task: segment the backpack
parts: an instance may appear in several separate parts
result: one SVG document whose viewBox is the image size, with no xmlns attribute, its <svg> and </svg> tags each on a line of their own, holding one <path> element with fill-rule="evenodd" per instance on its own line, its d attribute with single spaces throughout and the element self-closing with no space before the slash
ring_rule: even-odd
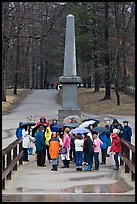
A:
<svg viewBox="0 0 137 204">
<path fill-rule="evenodd" d="M 22 127 L 18 127 L 16 131 L 16 137 L 18 138 L 22 138 Z"/>
</svg>

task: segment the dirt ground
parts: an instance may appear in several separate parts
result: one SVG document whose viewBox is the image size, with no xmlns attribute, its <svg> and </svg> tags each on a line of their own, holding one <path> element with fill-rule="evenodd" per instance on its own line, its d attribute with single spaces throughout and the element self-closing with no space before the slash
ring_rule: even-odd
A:
<svg viewBox="0 0 137 204">
<path fill-rule="evenodd" d="M 116 99 L 115 92 L 112 91 L 111 94 L 112 99 L 110 100 L 99 101 L 104 97 L 104 90 L 100 90 L 99 92 L 93 92 L 93 89 L 89 89 L 79 88 L 78 91 L 78 104 L 81 110 L 89 114 L 105 114 L 124 115 L 134 116 L 135 114 L 135 98 L 131 96 L 125 94 L 121 92 L 120 95 L 120 99 L 121 103 L 120 106 L 117 106 L 116 103 Z M 2 112 L 3 114 L 6 113 L 16 107 L 20 103 L 22 99 L 30 93 L 31 93 L 31 90 L 25 89 L 18 89 L 17 91 L 17 95 L 14 95 L 13 93 L 13 89 L 9 89 L 8 91 L 7 89 L 7 102 L 2 102 Z M 58 94 L 57 101 L 59 103 L 61 103 L 61 99 Z"/>
<path fill-rule="evenodd" d="M 78 103 L 81 110 L 88 113 L 97 114 L 105 114 L 124 115 L 135 116 L 135 99 L 133 96 L 127 95 L 122 92 L 120 92 L 120 106 L 117 106 L 117 99 L 114 91 L 111 91 L 111 100 L 107 100 L 99 101 L 104 98 L 105 93 L 104 90 L 100 90 L 99 92 L 94 92 L 93 89 L 86 89 L 82 88 L 78 90 Z"/>
<path fill-rule="evenodd" d="M 30 93 L 31 93 L 31 90 L 25 89 L 17 89 L 17 95 L 13 94 L 13 89 L 7 89 L 6 94 L 6 102 L 2 102 L 2 114 L 8 113 L 10 111 L 16 107 L 20 103 L 22 99 Z"/>
</svg>

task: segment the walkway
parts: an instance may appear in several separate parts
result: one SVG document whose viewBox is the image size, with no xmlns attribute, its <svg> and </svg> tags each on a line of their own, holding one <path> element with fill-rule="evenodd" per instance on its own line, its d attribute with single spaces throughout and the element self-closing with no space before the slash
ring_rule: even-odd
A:
<svg viewBox="0 0 137 204">
<path fill-rule="evenodd" d="M 114 160 L 110 157 L 107 158 L 107 164 L 102 166 L 100 164 L 100 171 L 80 172 L 75 172 L 75 166 L 72 162 L 70 165 L 70 168 L 61 169 L 62 163 L 60 159 L 59 170 L 56 172 L 51 171 L 51 164 L 47 162 L 45 167 L 37 167 L 36 162 L 33 155 L 29 157 L 30 161 L 26 163 L 24 161 L 22 166 L 19 167 L 17 172 L 13 172 L 12 177 L 13 178 L 6 183 L 6 190 L 2 190 L 2 196 L 3 202 L 17 202 L 15 201 L 22 202 L 32 201 L 35 202 L 79 202 L 108 202 L 135 202 L 135 182 L 131 182 L 131 175 L 124 173 L 124 168 L 121 166 L 119 171 L 113 170 Z M 47 118 L 55 117 L 58 113 L 58 111 L 61 107 L 57 104 L 56 105 L 55 99 L 57 92 L 56 90 L 52 91 L 42 90 L 36 90 L 21 102 L 23 103 L 18 107 L 11 113 L 7 115 L 3 116 L 3 120 L 2 123 L 3 127 L 2 131 L 2 147 L 6 146 L 12 141 L 16 139 L 15 134 L 15 130 L 19 121 L 24 121 L 25 123 L 27 117 L 31 115 L 46 115 Z M 8 130 L 8 138 L 6 138 L 7 134 L 7 128 Z M 6 126 L 8 120 L 8 128 Z"/>
</svg>

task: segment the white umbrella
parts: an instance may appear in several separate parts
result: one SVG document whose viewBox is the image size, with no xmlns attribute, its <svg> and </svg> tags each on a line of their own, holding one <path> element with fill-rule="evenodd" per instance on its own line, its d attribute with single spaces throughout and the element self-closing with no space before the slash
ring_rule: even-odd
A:
<svg viewBox="0 0 137 204">
<path fill-rule="evenodd" d="M 82 122 L 82 118 L 81 120 L 80 116 L 76 115 L 69 115 L 69 116 L 65 118 L 64 117 L 63 124 L 76 123 L 81 124 Z"/>
<path fill-rule="evenodd" d="M 88 127 L 91 123 L 91 125 L 95 123 L 97 121 L 93 120 L 89 120 L 91 121 L 86 121 L 82 123 L 79 127 Z"/>
</svg>

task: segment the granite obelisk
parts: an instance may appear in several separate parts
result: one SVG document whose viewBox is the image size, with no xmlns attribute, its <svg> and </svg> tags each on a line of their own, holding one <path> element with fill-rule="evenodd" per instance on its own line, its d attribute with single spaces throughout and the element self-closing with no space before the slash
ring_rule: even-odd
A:
<svg viewBox="0 0 137 204">
<path fill-rule="evenodd" d="M 62 94 L 62 110 L 59 110 L 58 118 L 62 119 L 68 116 L 69 115 L 77 115 L 81 116 L 81 112 L 79 108 L 78 109 L 77 98 L 77 91 L 78 85 L 81 81 L 81 78 L 77 76 L 76 75 L 76 57 L 75 38 L 75 27 L 74 16 L 70 14 L 69 14 L 66 19 L 66 29 L 65 48 L 64 63 L 64 67 L 63 76 L 60 77 L 59 80 L 62 85 L 61 96 Z"/>
</svg>

